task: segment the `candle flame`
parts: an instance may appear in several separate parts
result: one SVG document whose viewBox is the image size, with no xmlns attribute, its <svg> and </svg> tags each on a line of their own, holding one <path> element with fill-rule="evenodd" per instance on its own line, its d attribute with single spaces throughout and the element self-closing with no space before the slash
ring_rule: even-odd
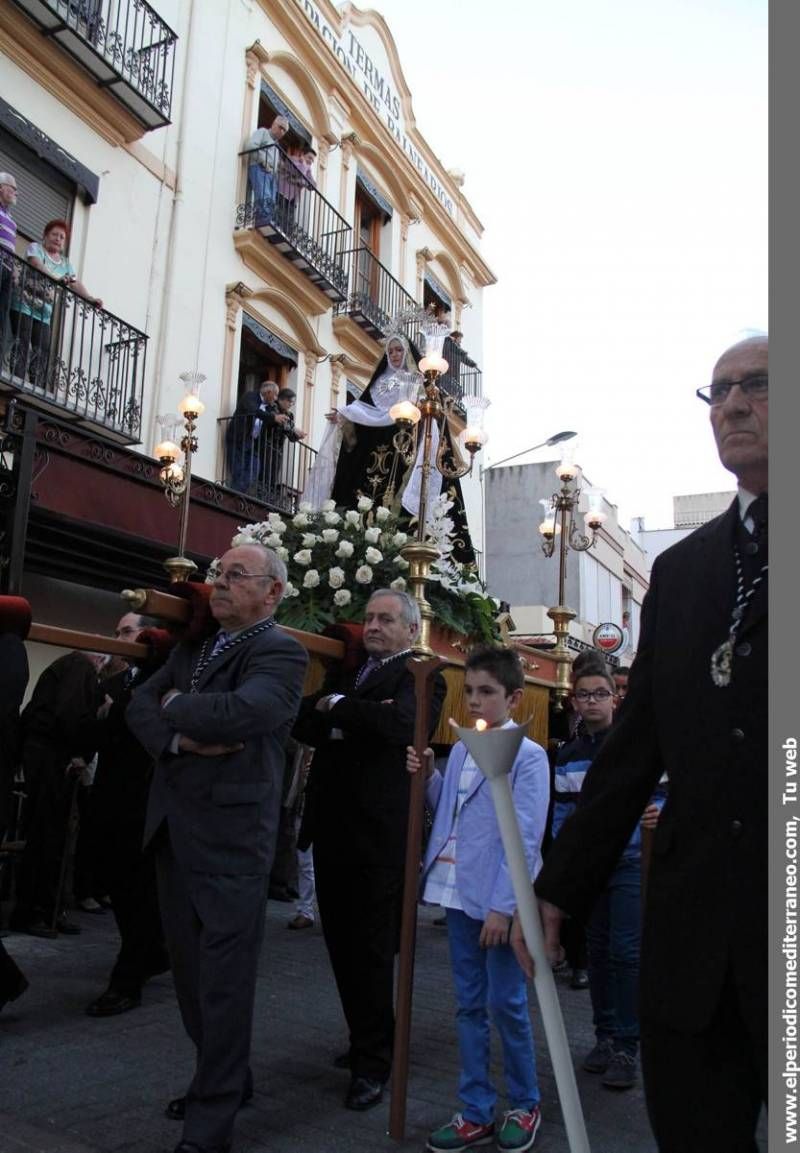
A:
<svg viewBox="0 0 800 1153">
<path fill-rule="evenodd" d="M 483 719 L 480 718 L 476 720 L 475 727 L 476 731 L 484 731 L 487 727 L 487 722 Z"/>
</svg>

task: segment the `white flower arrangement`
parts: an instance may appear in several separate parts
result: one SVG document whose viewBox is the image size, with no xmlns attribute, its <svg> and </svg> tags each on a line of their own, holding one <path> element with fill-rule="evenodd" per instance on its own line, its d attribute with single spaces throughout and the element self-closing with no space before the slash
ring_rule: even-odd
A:
<svg viewBox="0 0 800 1153">
<path fill-rule="evenodd" d="M 287 567 L 288 583 L 276 615 L 280 623 L 309 632 L 319 632 L 331 623 L 361 620 L 369 596 L 379 588 L 406 590 L 409 562 L 400 552 L 412 538 L 394 512 L 362 496 L 354 509 L 338 509 L 330 500 L 318 511 L 303 503 L 294 516 L 284 521 L 278 513 L 270 513 L 265 522 L 241 526 L 232 540 L 233 546 L 256 542 L 272 547 Z M 438 622 L 458 632 L 485 641 L 496 637 L 497 602 L 487 596 L 474 568 L 463 567 L 452 557 L 454 525 L 449 513 L 453 504 L 443 495 L 432 504 L 427 536 L 438 548 L 441 556 L 432 566 L 426 593 Z M 213 565 L 206 579 L 213 579 Z"/>
</svg>

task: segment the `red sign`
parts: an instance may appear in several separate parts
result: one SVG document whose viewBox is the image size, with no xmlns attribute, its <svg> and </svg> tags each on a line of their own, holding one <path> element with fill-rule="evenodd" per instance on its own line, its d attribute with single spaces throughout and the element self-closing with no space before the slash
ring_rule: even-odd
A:
<svg viewBox="0 0 800 1153">
<path fill-rule="evenodd" d="M 605 653 L 612 654 L 616 652 L 624 645 L 624 634 L 621 627 L 612 622 L 605 622 L 597 626 L 593 633 L 593 645 Z"/>
</svg>

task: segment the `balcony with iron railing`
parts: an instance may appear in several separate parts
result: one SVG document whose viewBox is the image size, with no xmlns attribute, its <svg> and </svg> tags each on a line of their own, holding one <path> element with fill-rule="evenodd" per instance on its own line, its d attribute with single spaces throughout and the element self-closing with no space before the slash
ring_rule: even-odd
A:
<svg viewBox="0 0 800 1153">
<path fill-rule="evenodd" d="M 348 279 L 348 249 L 352 242 L 352 228 L 293 162 L 278 143 L 241 152 L 247 172 L 247 198 L 236 210 L 236 229 L 256 230 L 331 300 L 337 302 L 346 299 Z"/>
<path fill-rule="evenodd" d="M 263 504 L 270 510 L 293 515 L 297 510 L 309 471 L 316 457 L 316 451 L 301 441 L 292 440 L 282 429 L 260 429 L 252 416 L 242 415 L 218 419 L 221 449 L 219 456 L 218 483 L 256 503 Z"/>
<path fill-rule="evenodd" d="M 443 354 L 448 363 L 448 371 L 437 381 L 443 392 L 450 396 L 462 407 L 465 398 L 482 396 L 482 372 L 464 349 L 449 338 L 444 343 Z"/>
<path fill-rule="evenodd" d="M 95 79 L 99 87 L 106 89 L 148 130 L 170 124 L 174 72 L 176 35 L 145 0 L 15 0 L 16 4 L 40 27 L 43 35 L 59 45 Z"/>
<path fill-rule="evenodd" d="M 380 340 L 396 325 L 399 317 L 419 313 L 419 305 L 368 248 L 360 247 L 347 254 L 350 260 L 350 282 L 347 297 L 337 308 L 338 314 L 346 314 L 373 339 Z M 414 320 L 405 326 L 412 339 L 418 339 L 418 321 Z"/>
<path fill-rule="evenodd" d="M 139 444 L 148 336 L 136 328 L 8 252 L 0 253 L 0 390 L 26 396 L 37 408 L 87 425 L 124 444 Z"/>
</svg>

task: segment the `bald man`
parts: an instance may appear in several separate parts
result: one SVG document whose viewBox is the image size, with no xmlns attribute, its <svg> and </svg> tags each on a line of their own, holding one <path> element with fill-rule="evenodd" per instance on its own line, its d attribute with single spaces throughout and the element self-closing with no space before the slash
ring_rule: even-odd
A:
<svg viewBox="0 0 800 1153">
<path fill-rule="evenodd" d="M 727 511 L 657 557 L 643 608 L 640 645 L 630 673 L 628 693 L 609 738 L 587 774 L 578 808 L 555 842 L 535 885 L 549 936 L 563 911 L 576 916 L 587 916 L 664 771 L 669 776 L 669 795 L 656 831 L 647 889 L 641 968 L 642 1059 L 648 1108 L 660 1153 L 754 1153 L 756 1126 L 767 1085 L 767 630 L 768 345 L 765 335 L 729 347 L 716 362 L 710 384 L 696 391 L 707 409 L 720 460 L 737 478 L 739 492 Z"/>
</svg>

